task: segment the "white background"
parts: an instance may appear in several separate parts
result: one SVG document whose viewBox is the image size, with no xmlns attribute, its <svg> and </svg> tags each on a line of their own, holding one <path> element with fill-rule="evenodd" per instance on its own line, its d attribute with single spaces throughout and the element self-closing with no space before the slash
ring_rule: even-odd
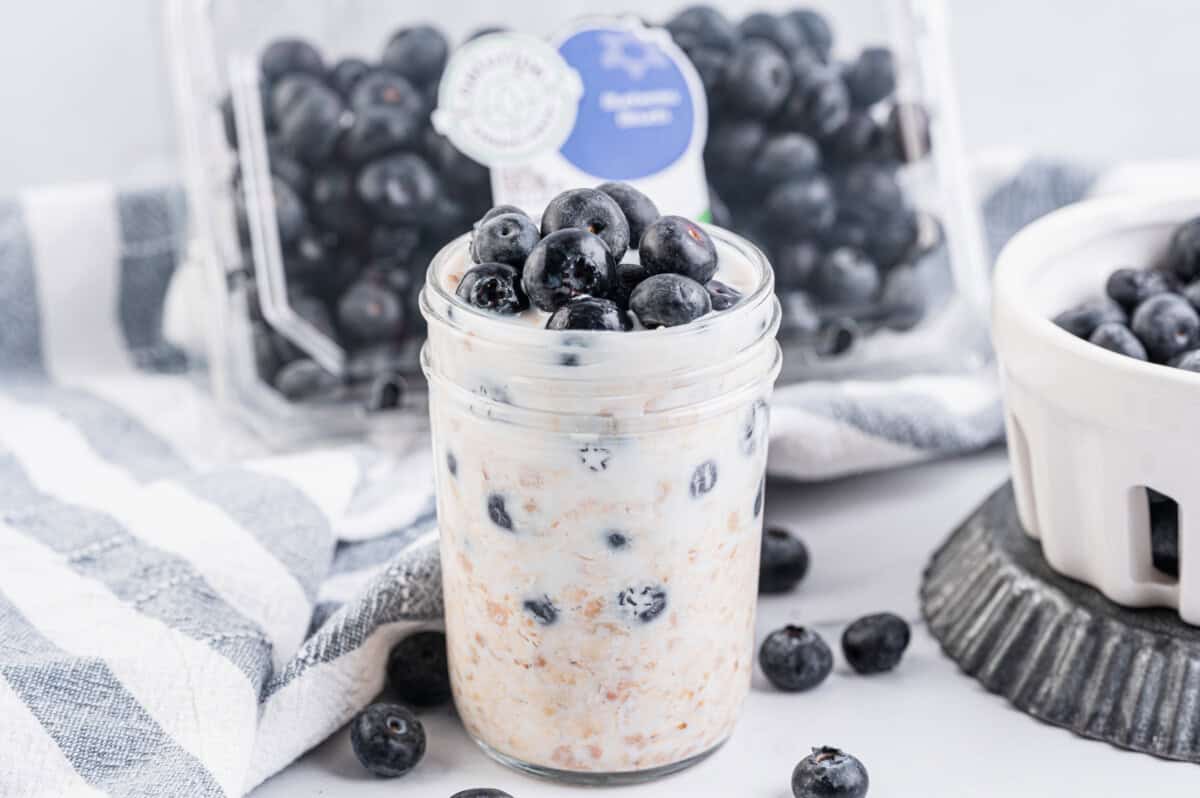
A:
<svg viewBox="0 0 1200 798">
<path fill-rule="evenodd" d="M 1200 138 L 1200 70 L 1195 43 L 1200 26 L 1200 4 L 1189 0 L 1005 0 L 947 0 L 954 15 L 952 45 L 968 146 L 973 149 L 1018 148 L 1097 159 L 1195 156 Z M 84 179 L 160 179 L 175 174 L 175 139 L 161 25 L 164 0 L 7 0 L 0 9 L 0 196 L 24 186 Z M 438 24 L 457 37 L 486 20 L 514 20 L 545 30 L 550 26 L 542 0 L 440 0 Z M 878 20 L 866 19 L 877 5 L 866 0 L 826 0 L 815 5 L 837 5 L 841 17 L 867 28 Z M 619 2 L 603 9 L 635 8 L 648 18 L 663 18 L 683 2 Z M 602 8 L 585 0 L 557 0 L 552 5 L 557 20 Z M 418 5 L 411 0 L 373 0 L 372 9 L 402 18 Z M 315 0 L 278 3 L 274 0 L 240 0 L 252 6 L 272 2 L 298 18 L 320 4 Z M 723 3 L 733 16 L 761 7 L 787 7 L 780 1 Z M 385 27 L 376 37 L 381 44 L 389 32 Z M 348 0 L 359 12 L 366 3 Z"/>
</svg>

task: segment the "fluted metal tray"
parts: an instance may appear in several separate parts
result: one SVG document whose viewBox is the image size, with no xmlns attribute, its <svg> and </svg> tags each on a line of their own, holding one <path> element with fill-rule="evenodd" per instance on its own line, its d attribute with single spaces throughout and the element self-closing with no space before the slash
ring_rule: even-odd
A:
<svg viewBox="0 0 1200 798">
<path fill-rule="evenodd" d="M 1004 695 L 1022 712 L 1090 738 L 1161 757 L 1200 763 L 1200 629 L 1183 623 L 1172 609 L 1127 609 L 1111 602 L 1094 589 L 1051 571 L 1044 559 L 1039 544 L 1021 530 L 1010 484 L 993 494 L 935 553 L 925 571 L 921 587 L 921 609 L 931 631 L 947 655 L 991 692 Z"/>
</svg>

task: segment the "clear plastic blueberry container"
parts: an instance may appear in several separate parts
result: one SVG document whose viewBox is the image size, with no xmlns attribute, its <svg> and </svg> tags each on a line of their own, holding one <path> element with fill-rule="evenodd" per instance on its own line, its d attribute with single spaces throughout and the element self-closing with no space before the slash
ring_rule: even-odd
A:
<svg viewBox="0 0 1200 798">
<path fill-rule="evenodd" d="M 217 395 L 282 445 L 426 423 L 419 353 L 425 332 L 416 297 L 430 259 L 493 203 L 489 173 L 434 133 L 429 122 L 445 52 L 420 26 L 433 26 L 443 35 L 448 53 L 478 30 L 495 26 L 551 37 L 582 15 L 596 15 L 595 5 L 573 0 L 552 5 L 520 0 L 496 8 L 455 0 L 422 9 L 360 0 L 168 0 L 167 33 L 190 212 L 189 257 L 203 265 L 210 291 L 210 372 Z M 782 380 L 859 378 L 958 368 L 986 358 L 987 278 L 976 206 L 968 184 L 946 47 L 944 0 L 841 0 L 810 3 L 720 3 L 697 12 L 677 2 L 620 3 L 604 12 L 666 26 L 706 84 L 709 126 L 705 153 L 713 220 L 759 245 L 774 265 L 783 313 L 780 337 L 785 353 Z"/>
</svg>

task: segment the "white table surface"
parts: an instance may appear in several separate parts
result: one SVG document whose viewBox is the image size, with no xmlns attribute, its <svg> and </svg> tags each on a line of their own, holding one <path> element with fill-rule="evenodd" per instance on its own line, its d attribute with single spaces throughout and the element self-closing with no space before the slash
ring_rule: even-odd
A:
<svg viewBox="0 0 1200 798">
<path fill-rule="evenodd" d="M 711 758 L 676 776 L 643 786 L 597 790 L 566 787 L 522 776 L 492 762 L 474 746 L 449 708 L 423 715 L 429 739 L 427 758 L 403 780 L 374 780 L 355 762 L 345 729 L 254 792 L 252 798 L 306 798 L 310 796 L 447 798 L 462 788 L 488 786 L 502 788 L 517 798 L 594 794 L 618 796 L 721 796 L 725 798 L 790 798 L 790 769 L 813 745 L 832 744 L 857 754 L 871 773 L 871 798 L 950 798 L 1181 795 L 1200 791 L 1200 767 L 1163 761 L 1087 741 L 1022 715 L 963 675 L 942 654 L 922 624 L 914 627 L 914 640 L 901 666 L 889 675 L 858 677 L 841 662 L 838 640 L 845 622 L 867 612 L 889 610 L 918 619 L 917 588 L 928 555 L 968 513 L 1007 478 L 1007 461 L 999 448 L 971 457 L 820 485 L 770 483 L 767 496 L 767 521 L 789 526 L 806 540 L 813 558 L 810 574 L 794 594 L 763 599 L 759 606 L 758 638 L 788 621 L 819 628 L 835 651 L 837 662 L 831 678 L 811 693 L 787 695 L 772 691 L 758 673 L 743 716 L 732 739 Z"/>
</svg>

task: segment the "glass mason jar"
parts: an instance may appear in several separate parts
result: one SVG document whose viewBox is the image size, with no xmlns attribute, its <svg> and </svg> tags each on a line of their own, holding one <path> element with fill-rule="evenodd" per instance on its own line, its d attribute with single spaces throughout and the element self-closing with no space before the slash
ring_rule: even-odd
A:
<svg viewBox="0 0 1200 798">
<path fill-rule="evenodd" d="M 450 666 L 456 706 L 468 732 L 491 756 L 515 768 L 572 782 L 606 784 L 647 780 L 685 767 L 713 751 L 730 735 L 750 685 L 768 419 L 767 404 L 782 358 L 775 336 L 781 318 L 770 266 L 760 251 L 733 233 L 709 227 L 722 261 L 738 257 L 753 271 L 755 286 L 736 307 L 681 327 L 627 333 L 550 331 L 477 310 L 454 297 L 449 287 L 470 264 L 467 235 L 449 244 L 432 261 L 420 303 L 430 330 L 421 360 L 429 386 Z"/>
</svg>

